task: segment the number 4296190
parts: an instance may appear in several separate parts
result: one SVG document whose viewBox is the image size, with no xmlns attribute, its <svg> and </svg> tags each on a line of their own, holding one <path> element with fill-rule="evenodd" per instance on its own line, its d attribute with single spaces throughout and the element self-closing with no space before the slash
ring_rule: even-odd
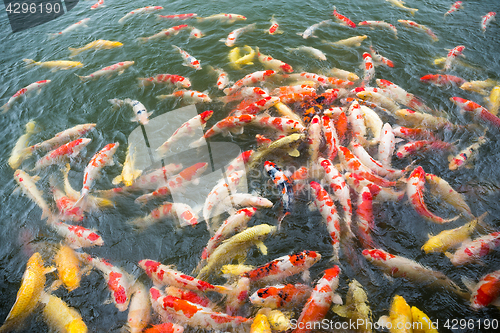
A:
<svg viewBox="0 0 500 333">
<path fill-rule="evenodd" d="M 493 329 L 495 330 L 499 328 L 499 321 L 496 319 L 447 319 L 444 324 L 444 327 L 451 330 L 464 329 L 487 329 L 485 330 Z"/>
<path fill-rule="evenodd" d="M 29 13 L 33 14 L 38 13 L 40 14 L 45 13 L 58 13 L 61 11 L 61 7 L 59 3 L 53 4 L 49 2 L 44 4 L 42 3 L 38 4 L 32 3 L 9 3 L 6 8 L 6 12 L 10 14 L 25 14 Z"/>
</svg>

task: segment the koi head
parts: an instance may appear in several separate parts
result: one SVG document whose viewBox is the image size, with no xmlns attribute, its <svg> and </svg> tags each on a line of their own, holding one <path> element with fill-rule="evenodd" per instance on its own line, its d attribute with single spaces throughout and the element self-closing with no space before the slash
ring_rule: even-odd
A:
<svg viewBox="0 0 500 333">
<path fill-rule="evenodd" d="M 143 269 L 144 269 L 148 276 L 151 277 L 153 273 L 156 273 L 160 265 L 160 263 L 152 260 L 146 259 L 139 261 L 139 266 Z M 155 300 L 157 297 L 156 298 L 153 297 Z"/>
</svg>

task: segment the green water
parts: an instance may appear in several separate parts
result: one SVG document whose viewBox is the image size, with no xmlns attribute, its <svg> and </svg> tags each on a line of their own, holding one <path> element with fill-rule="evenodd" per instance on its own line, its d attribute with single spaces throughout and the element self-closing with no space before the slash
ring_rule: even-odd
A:
<svg viewBox="0 0 500 333">
<path fill-rule="evenodd" d="M 453 1 L 437 0 L 408 0 L 406 6 L 419 9 L 414 17 L 382 0 L 338 2 L 340 1 L 291 1 L 254 1 L 235 3 L 231 1 L 115 1 L 106 1 L 106 7 L 90 11 L 91 1 L 82 1 L 71 11 L 51 22 L 16 34 L 12 34 L 4 10 L 0 14 L 0 97 L 2 105 L 19 89 L 33 82 L 45 79 L 53 80 L 39 94 L 17 103 L 7 114 L 0 116 L 0 208 L 0 323 L 6 317 L 15 299 L 30 251 L 43 249 L 50 258 L 50 244 L 58 244 L 61 239 L 40 220 L 41 210 L 26 197 L 14 195 L 15 181 L 7 160 L 14 145 L 29 120 L 34 119 L 42 130 L 31 138 L 31 144 L 48 139 L 58 132 L 81 123 L 97 123 L 96 130 L 88 135 L 93 141 L 73 164 L 70 179 L 76 189 L 80 188 L 84 169 L 92 155 L 108 143 L 119 142 L 121 146 L 114 159 L 123 163 L 129 135 L 139 126 L 130 120 L 133 112 L 126 107 L 114 112 L 107 100 L 111 98 L 129 98 L 141 101 L 159 119 L 164 119 L 167 112 L 180 106 L 178 101 L 158 101 L 154 96 L 171 92 L 172 88 L 158 87 L 144 89 L 137 86 L 136 78 L 168 73 L 189 77 L 195 90 L 208 92 L 213 99 L 222 95 L 215 86 L 216 77 L 208 66 L 225 68 L 233 82 L 263 67 L 258 62 L 239 71 L 229 67 L 227 55 L 230 49 L 221 42 L 232 30 L 251 23 L 257 23 L 257 29 L 239 37 L 235 46 L 258 46 L 262 52 L 289 63 L 297 71 L 320 72 L 334 66 L 362 75 L 361 56 L 371 44 L 385 56 L 395 62 L 395 68 L 376 67 L 376 77 L 390 80 L 423 99 L 433 108 L 443 110 L 453 122 L 463 124 L 467 123 L 448 99 L 453 95 L 483 103 L 482 96 L 454 88 L 440 88 L 420 83 L 420 76 L 439 71 L 431 62 L 436 58 L 446 56 L 446 50 L 464 44 L 466 59 L 474 68 L 457 67 L 450 73 L 469 80 L 500 79 L 499 25 L 493 21 L 484 35 L 480 29 L 480 17 L 488 12 L 500 10 L 499 1 L 464 1 L 464 8 L 443 19 Z M 135 196 L 117 199 L 116 208 L 87 216 L 82 225 L 98 230 L 106 245 L 101 248 L 88 248 L 86 252 L 108 259 L 150 286 L 148 279 L 136 265 L 139 260 L 147 258 L 175 265 L 179 270 L 190 273 L 197 263 L 203 247 L 210 236 L 202 224 L 194 228 L 176 229 L 171 221 L 158 224 L 141 233 L 134 232 L 125 222 L 131 218 L 144 215 L 155 205 L 142 208 L 132 203 Z M 466 332 L 488 332 L 476 322 L 500 317 L 498 309 L 488 308 L 474 313 L 466 302 L 443 290 L 429 288 L 401 279 L 388 280 L 374 267 L 361 259 L 362 266 L 350 266 L 342 253 L 340 294 L 345 297 L 348 282 L 355 277 L 366 289 L 375 320 L 387 314 L 391 298 L 397 293 L 440 323 L 440 332 L 450 331 L 442 326 L 448 319 L 475 319 L 475 329 Z M 500 268 L 500 257 L 497 250 L 485 258 L 485 264 L 455 268 L 444 255 L 424 255 L 420 248 L 427 239 L 427 234 L 462 225 L 463 219 L 446 226 L 435 225 L 420 218 L 404 198 L 403 202 L 375 205 L 375 242 L 388 251 L 410 258 L 444 273 L 463 287 L 459 278 L 466 276 L 477 281 L 484 275 Z M 445 153 L 420 154 L 416 159 L 426 172 L 437 174 L 462 191 L 475 214 L 489 213 L 487 221 L 498 228 L 500 215 L 498 189 L 500 181 L 498 133 L 488 133 L 489 142 L 482 147 L 473 168 L 450 172 Z M 307 211 L 308 198 L 298 197 L 293 215 L 284 222 L 282 232 L 267 239 L 268 255 L 264 256 L 255 249 L 248 254 L 248 264 L 259 265 L 278 257 L 308 249 L 320 252 L 325 258 L 311 269 L 313 282 L 329 266 L 331 248 L 320 213 Z M 105 304 L 109 294 L 100 273 L 94 272 L 82 279 L 81 287 L 70 293 L 62 288 L 55 293 L 80 312 L 91 332 L 118 331 L 125 323 L 127 314 L 119 312 L 112 304 Z M 131 10 L 148 5 L 164 6 L 160 14 L 196 13 L 202 17 L 224 12 L 245 15 L 247 20 L 234 23 L 182 21 L 199 29 L 206 35 L 200 39 L 189 39 L 186 30 L 169 39 L 140 44 L 135 40 L 180 23 L 156 20 L 154 15 L 132 17 L 122 26 L 117 21 Z M 69 59 L 68 47 L 81 47 L 97 39 L 120 41 L 125 46 L 111 50 L 87 51 L 72 59 L 84 63 L 83 68 L 55 72 L 39 67 L 26 68 L 23 57 L 41 61 Z M 303 39 L 297 35 L 313 24 L 332 18 L 332 5 L 355 22 L 366 20 L 383 20 L 397 26 L 399 39 L 395 40 L 392 32 L 380 29 L 357 28 L 353 30 L 335 23 L 318 29 L 316 38 Z M 275 224 L 280 211 L 279 197 L 259 170 L 252 170 L 248 189 L 279 203 L 271 209 L 261 210 L 251 224 L 266 223 Z M 86 75 L 117 62 L 132 60 L 136 63 L 119 76 L 83 83 L 73 74 Z M 335 41 L 365 33 L 369 38 L 358 48 L 331 48 L 320 40 Z M 254 137 L 258 130 L 252 129 L 239 136 L 214 139 L 238 144 L 242 151 L 255 148 Z M 455 142 L 460 149 L 469 146 L 476 133 L 446 130 L 442 135 L 446 141 Z M 425 33 L 407 29 L 397 23 L 397 19 L 411 19 L 432 29 L 440 40 L 433 43 Z M 289 53 L 285 47 L 312 46 L 325 52 L 328 61 L 315 60 L 302 53 Z M 203 69 L 199 71 L 183 66 L 180 55 L 171 47 L 175 44 L 200 60 Z M 88 27 L 51 40 L 46 37 L 86 17 L 92 18 Z M 210 109 L 216 111 L 209 125 L 227 116 L 230 110 L 218 102 L 196 106 L 199 112 Z M 112 188 L 111 179 L 120 173 L 120 167 L 106 167 L 95 189 Z M 24 332 L 49 331 L 37 312 L 25 323 Z M 450 208 L 437 200 L 427 199 L 432 210 L 442 216 L 451 216 Z M 273 14 L 285 33 L 273 36 L 264 33 Z M 39 188 L 49 195 L 48 176 L 52 173 L 58 175 L 56 167 L 42 173 Z M 235 156 L 231 149 L 221 153 L 221 160 L 229 160 Z M 34 158 L 22 165 L 27 170 L 33 168 Z M 330 312 L 327 318 L 337 321 L 343 320 Z M 395 166 L 404 167 L 409 161 L 399 162 Z"/>
</svg>

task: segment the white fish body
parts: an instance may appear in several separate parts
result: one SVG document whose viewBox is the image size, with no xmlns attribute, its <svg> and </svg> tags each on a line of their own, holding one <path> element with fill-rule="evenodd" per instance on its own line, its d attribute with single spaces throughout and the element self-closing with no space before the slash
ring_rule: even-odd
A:
<svg viewBox="0 0 500 333">
<path fill-rule="evenodd" d="M 300 46 L 296 48 L 287 48 L 287 50 L 292 51 L 302 51 L 307 53 L 311 55 L 317 59 L 325 61 L 326 60 L 326 56 L 322 51 L 317 49 L 313 47 L 305 46 Z"/>
<path fill-rule="evenodd" d="M 90 18 L 86 18 L 82 20 L 69 26 L 63 30 L 57 33 L 55 33 L 49 34 L 49 39 L 53 39 L 59 36 L 66 34 L 70 32 L 78 29 L 81 27 L 89 28 L 88 27 L 86 23 L 90 21 Z"/>
</svg>

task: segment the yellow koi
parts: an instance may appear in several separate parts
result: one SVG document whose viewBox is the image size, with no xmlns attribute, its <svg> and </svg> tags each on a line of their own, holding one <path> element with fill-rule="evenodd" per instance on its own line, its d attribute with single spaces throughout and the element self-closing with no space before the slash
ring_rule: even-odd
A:
<svg viewBox="0 0 500 333">
<path fill-rule="evenodd" d="M 21 286 L 17 294 L 16 300 L 7 317 L 4 323 L 0 328 L 0 332 L 6 332 L 12 330 L 23 321 L 26 317 L 30 315 L 37 305 L 40 299 L 46 280 L 45 274 L 56 270 L 52 267 L 45 267 L 42 259 L 40 253 L 36 252 L 30 258 L 27 263 L 27 266 L 22 278 Z"/>
<path fill-rule="evenodd" d="M 385 0 L 389 2 L 394 6 L 397 7 L 406 11 L 408 11 L 414 16 L 418 9 L 412 8 L 411 8 L 404 6 L 404 1 L 400 0 Z"/>
<path fill-rule="evenodd" d="M 389 316 L 382 316 L 379 320 L 379 325 L 388 326 L 390 325 L 389 331 L 392 333 L 413 333 L 412 326 L 412 322 L 413 324 L 411 309 L 403 297 L 395 294 L 391 304 Z"/>
<path fill-rule="evenodd" d="M 247 45 L 246 45 L 242 48 L 248 53 L 243 56 L 239 57 L 234 63 L 237 65 L 253 65 L 252 59 L 253 60 L 255 56 L 255 51 L 252 49 L 253 48 Z"/>
<path fill-rule="evenodd" d="M 348 318 L 353 321 L 359 322 L 360 319 L 364 326 L 364 327 L 359 328 L 359 332 L 366 332 L 364 333 L 372 332 L 372 315 L 371 310 L 368 304 L 368 300 L 367 295 L 361 285 L 357 280 L 354 280 L 349 283 L 349 289 L 347 293 L 345 305 L 333 305 L 331 310 L 340 316 Z"/>
<path fill-rule="evenodd" d="M 258 313 L 254 318 L 254 319 L 251 326 L 250 333 L 271 333 L 271 327 L 267 318 L 264 314 L 260 313 Z"/>
<path fill-rule="evenodd" d="M 37 62 L 31 59 L 23 59 L 24 63 L 25 62 L 28 67 L 33 66 L 38 66 L 47 68 L 51 68 L 53 72 L 59 69 L 64 70 L 83 67 L 83 63 L 76 61 L 59 60 L 55 61 L 39 62 Z"/>
<path fill-rule="evenodd" d="M 63 333 L 87 333 L 87 326 L 83 321 L 81 316 L 76 309 L 70 307 L 61 299 L 55 296 L 44 294 L 42 301 L 45 305 L 43 312 L 44 318 L 47 324 L 55 331 Z"/>
<path fill-rule="evenodd" d="M 463 90 L 475 92 L 480 94 L 486 96 L 489 94 L 487 89 L 493 88 L 498 82 L 492 79 L 486 79 L 488 80 L 480 81 L 472 81 L 463 83 L 460 87 Z"/>
<path fill-rule="evenodd" d="M 492 90 L 490 94 L 489 98 L 487 98 L 488 105 L 488 109 L 492 114 L 497 115 L 500 107 L 500 86 L 495 86 Z"/>
<path fill-rule="evenodd" d="M 83 52 L 91 49 L 98 50 L 106 49 L 110 49 L 123 46 L 121 42 L 105 40 L 96 40 L 80 48 L 74 48 L 68 47 L 69 51 L 71 52 L 70 57 L 73 57 Z"/>
<path fill-rule="evenodd" d="M 134 168 L 135 160 L 135 146 L 134 148 L 134 152 L 132 155 L 130 152 L 130 145 L 127 149 L 126 158 L 123 166 L 121 175 L 118 176 L 113 179 L 112 184 L 116 185 L 123 182 L 126 186 L 130 186 L 133 184 L 134 180 L 138 178 L 142 174 L 142 170 L 138 170 Z"/>
<path fill-rule="evenodd" d="M 416 333 L 438 333 L 437 329 L 436 329 L 428 316 L 423 312 L 414 306 L 411 307 L 411 311 L 413 322 L 413 332 Z"/>
<path fill-rule="evenodd" d="M 29 158 L 32 154 L 31 149 L 28 148 L 29 139 L 31 135 L 37 132 L 36 125 L 35 121 L 31 121 L 26 124 L 26 133 L 20 136 L 13 149 L 10 157 L 8 161 L 9 164 L 12 169 L 17 169 L 25 159 Z"/>
<path fill-rule="evenodd" d="M 357 36 L 341 40 L 340 40 L 336 42 L 321 41 L 331 46 L 337 47 L 338 46 L 353 47 L 357 47 L 361 46 L 361 43 L 367 38 L 366 34 L 361 36 Z"/>
<path fill-rule="evenodd" d="M 66 245 L 61 245 L 54 258 L 58 274 L 59 279 L 60 283 L 53 284 L 54 288 L 58 286 L 58 284 L 61 283 L 65 286 L 68 291 L 72 291 L 79 287 L 82 274 L 80 268 L 80 262 L 73 249 Z"/>
</svg>

